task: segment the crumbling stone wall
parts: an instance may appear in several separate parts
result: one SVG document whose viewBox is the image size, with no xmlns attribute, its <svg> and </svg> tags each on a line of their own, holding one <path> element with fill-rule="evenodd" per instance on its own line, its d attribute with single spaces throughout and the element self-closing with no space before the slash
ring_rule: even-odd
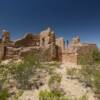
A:
<svg viewBox="0 0 100 100">
<path fill-rule="evenodd" d="M 4 31 L 2 35 L 2 42 L 4 43 L 8 43 L 10 40 L 10 36 L 9 35 L 10 33 L 6 31 Z"/>
<path fill-rule="evenodd" d="M 50 28 L 47 28 L 47 29 L 41 32 L 40 35 L 40 47 L 42 47 L 45 48 L 43 47 L 48 48 L 49 47 L 51 36 L 52 32 Z"/>
<path fill-rule="evenodd" d="M 65 47 L 64 38 L 60 37 L 62 38 L 57 38 L 56 41 L 56 46 L 60 47 L 62 51 L 66 48 Z"/>
<path fill-rule="evenodd" d="M 61 36 L 61 38 L 57 38 L 56 41 L 56 47 L 57 55 L 57 59 L 58 61 L 62 61 L 63 60 L 62 55 L 64 54 L 62 54 L 65 48 L 65 45 L 64 40 Z"/>
<path fill-rule="evenodd" d="M 41 32 L 40 35 L 40 47 L 44 49 L 44 51 L 49 52 L 47 54 L 49 55 L 47 55 L 49 60 L 53 60 L 56 59 L 56 51 L 55 38 L 55 33 L 50 29 L 52 28 L 47 28 L 47 29 Z"/>
<path fill-rule="evenodd" d="M 78 63 L 78 59 L 76 58 L 78 58 L 78 54 L 74 52 L 63 52 L 62 57 L 62 62 L 68 63 L 77 64 Z"/>
<path fill-rule="evenodd" d="M 77 37 L 74 37 L 67 48 L 66 47 L 62 54 L 62 60 L 63 62 L 67 62 L 77 64 L 81 64 L 82 62 L 89 63 L 93 61 L 93 59 L 92 54 L 93 50 L 97 48 L 96 45 L 97 44 L 93 44 L 81 43 L 80 40 L 79 36 L 75 36 Z M 82 61 L 83 60 L 85 61 Z"/>
<path fill-rule="evenodd" d="M 13 59 L 11 58 L 16 59 L 20 58 L 19 57 L 19 54 L 21 50 L 20 48 L 8 47 L 6 47 L 4 59 Z"/>
<path fill-rule="evenodd" d="M 19 40 L 15 41 L 15 46 L 17 47 L 21 47 L 34 46 L 39 46 L 40 44 L 40 36 L 38 35 L 33 35 L 30 33 L 29 33 L 24 36 L 25 37 Z"/>
<path fill-rule="evenodd" d="M 94 44 L 82 44 L 80 41 L 80 37 L 78 36 L 74 37 L 70 43 L 68 45 L 66 49 L 65 46 L 65 42 L 63 38 L 58 38 L 56 39 L 54 31 L 51 30 L 51 28 L 47 28 L 47 29 L 43 31 L 39 34 L 34 35 L 31 33 L 26 34 L 22 39 L 15 41 L 11 41 L 9 35 L 9 33 L 8 32 L 4 32 L 2 36 L 2 39 L 0 39 L 0 59 L 3 59 L 16 58 L 24 54 L 26 54 L 34 49 L 38 50 L 36 51 L 41 51 L 41 55 L 46 55 L 48 61 L 56 60 L 64 62 L 74 63 L 75 64 L 79 64 L 80 62 L 81 57 L 82 57 L 89 62 L 92 61 L 92 53 L 91 53 L 96 47 L 96 45 Z"/>
<path fill-rule="evenodd" d="M 62 61 L 65 62 L 77 64 L 82 64 L 83 63 L 87 64 L 88 63 L 92 63 L 93 59 L 92 55 L 93 51 L 93 50 L 97 48 L 96 45 L 97 44 L 81 44 L 81 46 L 78 46 L 73 48 L 69 48 L 64 51 L 63 50 L 62 57 Z"/>
</svg>

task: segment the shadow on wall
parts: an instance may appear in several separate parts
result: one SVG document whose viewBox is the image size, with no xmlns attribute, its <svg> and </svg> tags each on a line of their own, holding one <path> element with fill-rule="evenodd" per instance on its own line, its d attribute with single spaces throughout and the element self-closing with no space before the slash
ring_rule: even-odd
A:
<svg viewBox="0 0 100 100">
<path fill-rule="evenodd" d="M 62 61 L 62 51 L 61 47 L 57 46 L 56 47 L 56 51 L 57 59 L 58 61 Z"/>
<path fill-rule="evenodd" d="M 0 60 L 3 59 L 5 59 L 7 51 L 7 50 L 6 46 L 2 46 L 4 45 L 0 46 Z"/>
</svg>

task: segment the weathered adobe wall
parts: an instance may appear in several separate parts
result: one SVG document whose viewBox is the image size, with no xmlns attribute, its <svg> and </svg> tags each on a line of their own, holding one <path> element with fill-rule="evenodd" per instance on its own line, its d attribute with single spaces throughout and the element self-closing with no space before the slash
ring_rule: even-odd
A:
<svg viewBox="0 0 100 100">
<path fill-rule="evenodd" d="M 83 45 L 76 48 L 78 50 L 74 51 L 69 50 L 71 49 L 67 50 L 67 48 L 64 52 L 63 50 L 62 57 L 62 62 L 74 63 L 75 64 L 89 63 L 93 61 L 92 54 L 93 50 L 96 49 L 96 45 L 94 44 L 90 44 L 86 45 Z"/>
<path fill-rule="evenodd" d="M 8 59 L 13 58 L 15 59 L 19 57 L 19 54 L 21 50 L 20 48 L 8 47 L 6 47 L 4 59 Z"/>
<path fill-rule="evenodd" d="M 49 39 L 50 41 L 50 32 L 46 30 L 46 31 L 41 32 L 40 35 L 40 47 L 45 47 L 45 48 L 49 46 L 49 41 L 50 43 Z"/>
<path fill-rule="evenodd" d="M 62 61 L 63 60 L 62 56 L 62 52 L 63 52 L 65 48 L 64 40 L 61 36 L 61 38 L 57 38 L 55 42 L 56 46 L 57 59 L 57 60 Z"/>
<path fill-rule="evenodd" d="M 24 38 L 21 39 L 16 41 L 15 44 L 16 47 L 21 47 L 34 46 L 39 46 L 40 44 L 40 36 L 38 35 L 27 34 Z"/>
<path fill-rule="evenodd" d="M 42 48 L 45 53 L 46 51 L 48 58 L 49 62 L 51 60 L 55 60 L 57 55 L 56 53 L 57 53 L 56 49 L 55 40 L 55 33 L 49 28 L 47 28 L 47 29 L 41 32 L 40 35 L 40 48 Z"/>
<path fill-rule="evenodd" d="M 69 53 L 65 51 L 65 52 L 62 53 L 62 62 L 70 63 L 77 64 L 78 60 L 77 62 L 78 59 L 76 58 L 78 57 L 77 53 L 71 52 L 73 53 Z"/>
<path fill-rule="evenodd" d="M 37 35 L 33 35 L 32 33 L 29 33 L 19 40 L 16 41 L 11 44 L 14 44 L 12 48 L 12 45 L 10 48 L 9 46 L 6 42 L 6 49 L 5 52 L 3 49 L 4 54 L 4 58 L 6 59 L 13 58 L 14 56 L 18 56 L 17 55 L 16 51 L 17 52 L 15 49 L 17 48 L 20 49 L 18 48 L 34 47 L 34 49 L 42 49 L 44 50 L 42 51 L 47 53 L 48 56 L 49 54 L 48 59 L 49 59 L 51 60 L 56 58 L 56 53 L 58 52 L 56 52 L 55 37 L 55 33 L 49 28 L 45 30 L 41 32 L 41 33 Z M 8 32 L 6 37 L 6 33 L 3 33 L 4 36 L 3 37 L 5 41 L 8 41 L 7 40 L 9 36 Z M 20 53 L 22 51 L 21 49 Z M 3 54 L 2 52 L 1 54 Z"/>
<path fill-rule="evenodd" d="M 45 48 L 43 47 L 47 48 L 51 45 L 50 44 L 54 43 L 53 44 L 55 43 L 55 33 L 49 28 L 45 30 L 40 33 L 40 47 L 41 47 Z"/>
<path fill-rule="evenodd" d="M 60 49 L 61 47 L 62 52 L 65 48 L 64 40 L 61 36 L 61 38 L 57 38 L 56 41 L 56 47 L 57 45 Z"/>
<path fill-rule="evenodd" d="M 56 39 L 56 44 L 58 48 L 57 51 L 58 49 L 58 57 L 60 61 L 64 62 L 77 64 L 78 61 L 77 60 L 78 57 L 77 52 L 76 52 L 74 47 L 73 46 L 68 48 L 65 48 L 64 38 L 63 40 L 63 38 L 60 38 Z M 77 47 L 76 46 L 76 48 L 77 48 Z"/>
</svg>

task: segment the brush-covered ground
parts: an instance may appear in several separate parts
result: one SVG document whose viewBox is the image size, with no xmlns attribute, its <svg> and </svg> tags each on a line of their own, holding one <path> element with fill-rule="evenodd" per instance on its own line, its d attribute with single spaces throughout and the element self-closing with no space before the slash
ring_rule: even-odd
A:
<svg viewBox="0 0 100 100">
<path fill-rule="evenodd" d="M 0 64 L 0 100 L 100 100 L 100 52 L 97 50 L 96 49 L 93 53 L 93 59 L 94 59 L 93 63 L 86 63 L 85 64 L 85 59 L 81 59 L 84 64 L 82 63 L 82 65 L 77 65 L 66 63 L 61 63 L 56 61 L 48 62 L 47 61 L 45 57 L 45 56 L 41 55 L 35 51 L 32 52 L 19 59 L 15 60 L 11 59 L 10 60 L 2 61 Z"/>
</svg>

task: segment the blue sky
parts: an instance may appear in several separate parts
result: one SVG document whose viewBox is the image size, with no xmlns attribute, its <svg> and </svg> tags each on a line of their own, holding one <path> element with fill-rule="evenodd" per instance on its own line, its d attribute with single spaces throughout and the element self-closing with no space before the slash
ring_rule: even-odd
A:
<svg viewBox="0 0 100 100">
<path fill-rule="evenodd" d="M 52 27 L 52 28 L 58 36 L 62 36 L 63 37 L 67 40 L 67 39 L 69 40 L 75 35 L 80 35 L 82 41 L 92 43 L 97 43 L 97 44 L 100 48 L 100 0 L 0 0 L 0 28 L 4 28 L 8 30 L 11 34 L 12 39 L 16 39 L 22 37 L 25 33 L 30 32 L 34 33 L 38 33 L 48 27 Z M 1 31 L 0 33 L 1 35 Z"/>
</svg>

